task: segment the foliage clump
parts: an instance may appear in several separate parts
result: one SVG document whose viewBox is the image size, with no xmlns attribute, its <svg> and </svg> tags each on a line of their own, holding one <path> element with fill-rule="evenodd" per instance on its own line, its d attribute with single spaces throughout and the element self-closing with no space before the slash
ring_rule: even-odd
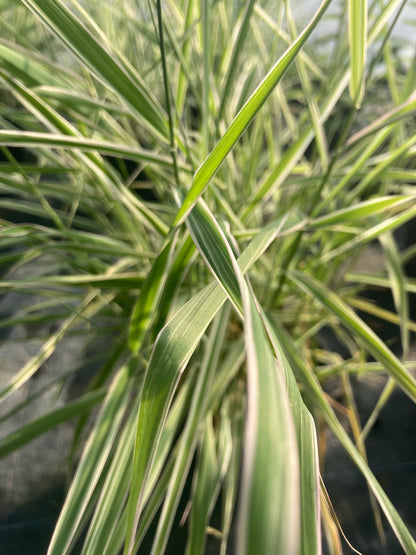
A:
<svg viewBox="0 0 416 555">
<path fill-rule="evenodd" d="M 50 410 L 0 442 L 0 455 L 7 454 L 62 421 L 78 417 L 73 452 L 81 456 L 48 550 L 52 554 L 70 553 L 82 533 L 83 553 L 134 553 L 150 538 L 154 554 L 166 549 L 187 479 L 191 490 L 185 518 L 188 528 L 186 553 L 203 553 L 208 536 L 224 554 L 235 540 L 236 553 L 321 553 L 321 517 L 330 547 L 340 542 L 319 470 L 324 458 L 317 441 L 329 427 L 358 467 L 406 553 L 416 553 L 411 534 L 366 463 L 365 437 L 395 384 L 415 401 L 416 383 L 409 370 L 410 331 L 416 328 L 410 319 L 408 296 L 415 286 L 403 269 L 416 252 L 399 250 L 393 232 L 416 216 L 414 163 L 416 106 L 414 60 L 405 63 L 390 34 L 400 2 L 352 2 L 334 8 L 325 0 L 302 32 L 289 3 L 196 1 L 138 2 L 131 0 L 79 4 L 74 0 L 23 0 L 19 3 L 3 1 L 2 36 L 0 43 L 1 126 L 0 203 L 2 289 L 37 296 L 20 314 L 10 315 L 4 326 L 47 320 L 56 324 L 56 330 L 0 394 L 4 400 L 34 376 L 68 334 L 76 334 L 93 347 L 99 345 L 100 367 L 77 398 Z M 370 372 L 389 377 L 384 392 L 363 430 L 351 396 L 350 376 Z M 390 320 L 398 326 L 402 350 L 399 358 L 356 313 L 356 309 Z M 329 375 L 341 376 L 353 438 L 347 434 L 322 387 Z M 374 285 L 392 290 L 395 312 L 386 312 L 360 298 L 360 289 Z M 375 240 L 379 243 L 383 266 L 379 273 L 356 272 L 355 259 Z M 346 353 L 344 357 L 319 341 L 323 329 L 334 333 Z M 332 17 L 332 30 L 323 45 L 309 35 L 326 22 L 328 7 Z M 221 513 L 220 525 L 210 525 L 215 506 Z M 35 264 L 44 264 L 42 275 L 29 276 Z"/>
</svg>

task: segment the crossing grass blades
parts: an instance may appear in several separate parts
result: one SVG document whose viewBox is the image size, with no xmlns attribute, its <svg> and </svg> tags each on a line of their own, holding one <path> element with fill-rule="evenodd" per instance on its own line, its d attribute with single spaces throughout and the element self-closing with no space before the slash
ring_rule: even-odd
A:
<svg viewBox="0 0 416 555">
<path fill-rule="evenodd" d="M 48 320 L 56 329 L 0 393 L 2 402 L 31 380 L 69 333 L 100 347 L 101 366 L 76 399 L 45 409 L 45 414 L 0 441 L 0 455 L 5 456 L 61 422 L 77 417 L 73 451 L 80 455 L 47 553 L 55 555 L 69 554 L 76 544 L 83 554 L 137 553 L 145 539 L 154 554 L 165 553 L 181 518 L 187 531 L 186 554 L 204 553 L 208 540 L 220 554 L 320 554 L 323 541 L 334 552 L 341 536 L 319 470 L 324 460 L 317 441 L 330 428 L 367 481 L 376 519 L 382 511 L 406 554 L 416 554 L 416 545 L 407 526 L 369 468 L 360 420 L 354 410 L 347 411 L 355 436 L 349 436 L 324 389 L 326 375 L 342 375 L 345 388 L 358 367 L 364 376 L 376 362 L 390 389 L 400 387 L 414 402 L 416 382 L 409 369 L 410 332 L 416 325 L 410 320 L 408 296 L 416 287 L 403 268 L 415 255 L 414 249 L 400 252 L 393 232 L 415 216 L 416 81 L 415 58 L 391 34 L 405 2 L 323 2 L 309 21 L 298 20 L 292 2 L 188 0 L 144 1 L 2 0 L 0 56 L 1 289 L 36 296 L 21 314 L 11 316 L 2 326 Z M 387 314 L 398 326 L 404 353 L 399 358 L 355 312 L 361 289 L 377 280 L 393 294 L 395 311 Z M 372 241 L 380 245 L 385 266 L 379 274 L 353 273 L 354 262 Z M 349 353 L 344 359 L 319 344 L 319 333 L 325 326 L 334 332 Z M 46 258 L 45 272 L 31 278 L 29 269 Z M 187 512 L 178 506 L 187 490 Z"/>
</svg>

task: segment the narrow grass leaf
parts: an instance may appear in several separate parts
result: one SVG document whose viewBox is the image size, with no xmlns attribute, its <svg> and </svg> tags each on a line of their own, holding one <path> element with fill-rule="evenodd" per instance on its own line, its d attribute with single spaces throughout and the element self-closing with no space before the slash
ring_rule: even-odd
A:
<svg viewBox="0 0 416 555">
<path fill-rule="evenodd" d="M 315 138 L 321 162 L 323 172 L 326 172 L 328 167 L 328 147 L 322 122 L 320 118 L 320 113 L 316 98 L 313 92 L 310 78 L 306 69 L 306 62 L 298 55 L 295 61 L 304 96 L 307 103 L 314 130 Z M 296 35 L 296 26 L 290 8 L 290 3 L 286 1 L 286 14 L 291 34 L 294 38 Z"/>
<path fill-rule="evenodd" d="M 352 297 L 354 298 L 350 298 L 349 303 L 352 307 L 365 312 L 368 314 L 373 315 L 380 319 L 393 323 L 399 327 L 402 325 L 401 320 L 401 316 L 395 312 L 381 307 L 377 305 L 370 301 L 357 297 Z M 416 332 L 416 323 L 408 319 L 406 327 L 408 331 Z"/>
<path fill-rule="evenodd" d="M 222 534 L 220 555 L 225 555 L 229 552 L 228 545 L 229 539 L 232 534 L 232 525 L 235 514 L 235 507 L 241 472 L 240 474 L 242 456 L 245 404 L 245 397 L 238 395 L 234 389 L 233 395 L 227 398 L 222 405 L 221 410 L 222 420 L 227 419 L 230 425 L 231 441 L 231 450 L 229 463 L 222 484 L 221 499 L 222 497 Z"/>
<path fill-rule="evenodd" d="M 217 370 L 213 384 L 209 393 L 209 406 L 211 411 L 219 410 L 225 394 L 232 381 L 243 366 L 245 359 L 245 353 L 243 340 L 241 336 L 231 347 L 225 359 L 221 361 L 221 365 Z"/>
<path fill-rule="evenodd" d="M 283 369 L 296 431 L 299 456 L 300 476 L 301 514 L 300 555 L 320 555 L 322 550 L 321 537 L 319 467 L 318 448 L 316 431 L 314 421 L 302 398 L 292 369 L 270 323 L 263 314 L 266 330 L 272 344 L 279 366 Z"/>
<path fill-rule="evenodd" d="M 129 160 L 140 162 L 152 162 L 165 167 L 171 167 L 173 161 L 168 156 L 160 155 L 153 151 L 146 151 L 137 147 L 133 147 L 123 144 L 112 143 L 95 139 L 84 138 L 80 136 L 71 136 L 54 133 L 47 133 L 28 131 L 0 130 L 0 145 L 10 146 L 27 147 L 32 148 L 41 147 L 64 148 L 68 150 L 76 150 L 88 152 L 93 151 L 98 151 L 105 154 Z"/>
<path fill-rule="evenodd" d="M 200 200 L 188 218 L 187 223 L 195 244 L 203 257 L 212 271 L 214 276 L 225 290 L 239 313 L 242 309 L 238 282 L 233 267 L 232 253 L 227 240 L 223 232 L 214 217 L 204 202 Z"/>
<path fill-rule="evenodd" d="M 209 120 L 211 116 L 209 102 L 210 104 L 210 85 L 211 63 L 210 59 L 211 49 L 211 35 L 212 31 L 211 26 L 211 10 L 209 4 L 209 0 L 201 0 L 200 5 L 200 23 L 202 30 L 202 58 L 203 62 L 202 77 L 202 92 L 201 115 L 201 128 L 202 126 L 201 135 L 202 133 L 201 142 L 202 157 L 205 158 L 210 144 L 210 129 Z"/>
<path fill-rule="evenodd" d="M 79 525 L 105 465 L 115 440 L 126 409 L 129 390 L 128 386 L 131 369 L 129 365 L 125 365 L 117 373 L 109 389 L 100 414 L 87 443 L 74 479 L 68 493 L 48 549 L 48 555 L 62 555 L 68 553 L 77 534 Z M 130 364 L 134 365 L 138 362 L 133 358 Z"/>
<path fill-rule="evenodd" d="M 74 85 L 73 81 L 74 75 L 66 74 L 63 67 L 58 67 L 51 64 L 49 60 L 39 57 L 32 51 L 21 48 L 16 44 L 11 45 L 4 42 L 0 41 L 0 55 L 2 69 L 10 69 L 10 73 L 16 77 L 24 78 L 25 81 L 29 81 L 33 85 L 39 85 L 60 86 L 67 85 L 71 82 L 70 77 L 72 77 L 72 85 Z"/>
<path fill-rule="evenodd" d="M 290 555 L 298 553 L 300 533 L 300 522 L 299 459 L 292 413 L 283 374 L 273 355 L 254 301 L 247 290 L 243 288 L 244 324 L 247 355 L 247 410 L 239 513 L 237 527 L 237 552 L 242 555 L 248 555 L 262 553 L 284 553 Z"/>
<path fill-rule="evenodd" d="M 409 139 L 403 141 L 395 148 L 388 152 L 386 156 L 381 159 L 365 176 L 358 185 L 349 192 L 346 196 L 347 203 L 353 198 L 361 197 L 366 194 L 368 189 L 382 177 L 385 171 L 396 164 L 402 159 L 411 156 L 412 150 L 414 149 L 416 142 L 416 135 L 411 135 Z"/>
<path fill-rule="evenodd" d="M 190 81 L 188 69 L 191 44 L 190 30 L 191 30 L 193 23 L 195 0 L 188 0 L 186 6 L 186 13 L 184 19 L 184 26 L 183 33 L 184 39 L 182 45 L 181 59 L 183 60 L 179 67 L 179 73 L 177 83 L 176 95 L 175 99 L 177 112 L 179 117 L 182 115 L 183 107 L 185 102 L 187 85 L 188 86 Z"/>
<path fill-rule="evenodd" d="M 134 436 L 136 415 L 140 399 L 140 395 L 138 395 L 128 419 L 124 424 L 120 436 L 115 452 L 98 500 L 96 506 L 83 546 L 82 555 L 91 555 L 95 553 L 104 553 L 107 544 L 113 532 L 122 510 L 123 504 L 128 493 L 128 487 L 130 482 L 129 467 L 131 463 L 134 441 Z"/>
<path fill-rule="evenodd" d="M 190 261 L 195 252 L 195 247 L 191 237 L 187 233 L 179 245 L 172 257 L 169 268 L 169 273 L 166 279 L 164 287 L 160 297 L 158 312 L 152 330 L 152 344 L 165 324 L 169 313 L 172 307 L 172 302 L 176 295 L 181 281 L 189 266 Z"/>
<path fill-rule="evenodd" d="M 288 148 L 279 161 L 261 181 L 249 200 L 244 206 L 241 216 L 242 221 L 248 218 L 258 204 L 266 198 L 270 193 L 273 188 L 277 188 L 283 184 L 286 178 L 290 175 L 314 137 L 314 128 L 311 122 L 308 122 L 306 129 L 302 131 L 297 139 Z M 321 122 L 325 122 L 331 113 L 347 85 L 349 76 L 345 75 L 339 82 L 332 94 L 325 101 L 320 112 L 320 118 Z"/>
<path fill-rule="evenodd" d="M 145 534 L 155 516 L 157 511 L 165 500 L 169 486 L 172 482 L 172 476 L 177 460 L 178 446 L 174 444 L 178 437 L 179 433 L 188 413 L 191 393 L 195 384 L 195 376 L 191 376 L 183 382 L 183 387 L 178 391 L 174 401 L 162 430 L 161 439 L 157 448 L 154 461 L 144 494 L 145 504 L 138 527 L 135 542 L 134 551 L 137 552 Z M 121 544 L 117 553 L 119 553 L 122 546 Z M 125 534 L 126 526 L 124 526 L 124 536 Z"/>
<path fill-rule="evenodd" d="M 391 133 L 391 128 L 386 128 L 377 133 L 377 134 L 366 147 L 361 150 L 355 158 L 351 166 L 336 184 L 330 189 L 322 200 L 314 209 L 312 213 L 314 216 L 320 213 L 334 200 L 345 194 L 344 191 L 348 186 L 348 184 L 354 181 L 359 173 L 368 163 L 372 155 L 376 152 Z"/>
<path fill-rule="evenodd" d="M 386 232 L 392 231 L 398 228 L 405 223 L 413 218 L 416 214 L 416 206 L 411 206 L 411 207 L 398 214 L 386 219 L 357 235 L 352 239 L 344 243 L 338 247 L 323 254 L 322 258 L 322 262 L 326 263 L 336 257 L 352 251 L 374 239 L 376 239 Z"/>
<path fill-rule="evenodd" d="M 328 310 L 338 317 L 339 321 L 357 337 L 358 336 L 367 349 L 376 359 L 385 364 L 386 369 L 410 398 L 416 401 L 416 381 L 380 338 L 359 318 L 355 312 L 342 301 L 340 297 L 330 290 L 322 283 L 316 279 L 299 272 L 292 272 L 289 276 L 301 289 L 305 291 L 315 299 Z"/>
<path fill-rule="evenodd" d="M 266 23 L 269 28 L 277 35 L 279 39 L 283 40 L 286 44 L 290 45 L 292 41 L 290 36 L 283 27 L 280 22 L 274 19 L 266 12 L 264 8 L 257 3 L 254 9 L 259 18 Z M 322 70 L 316 62 L 312 58 L 308 53 L 304 51 L 300 51 L 299 55 L 304 61 L 306 65 L 315 76 L 319 78 L 323 78 L 324 76 Z"/>
<path fill-rule="evenodd" d="M 304 389 L 306 402 L 319 409 L 327 423 L 367 481 L 369 486 L 376 497 L 384 513 L 403 548 L 406 555 L 416 555 L 416 544 L 408 529 L 402 519 L 363 458 L 343 427 L 336 417 L 312 369 L 308 367 L 301 355 L 299 348 L 285 330 L 278 323 L 272 322 L 273 328 L 279 343 L 283 347 L 291 367 L 294 369 Z"/>
<path fill-rule="evenodd" d="M 392 285 L 390 279 L 385 277 L 373 274 L 349 272 L 344 278 L 348 281 L 353 282 L 376 287 L 391 288 Z M 407 278 L 404 285 L 406 291 L 412 293 L 416 293 L 416 280 L 412 280 L 409 278 Z"/>
<path fill-rule="evenodd" d="M 173 225 L 180 225 L 189 213 L 198 199 L 202 194 L 230 151 L 272 92 L 309 37 L 330 4 L 330 0 L 324 0 L 310 23 L 276 63 L 256 89 L 249 99 L 238 113 L 224 134 L 195 174 L 191 188 L 175 218 Z"/>
<path fill-rule="evenodd" d="M 89 295 L 78 311 L 74 312 L 62 323 L 57 331 L 49 337 L 39 350 L 38 353 L 31 358 L 0 392 L 0 401 L 5 399 L 30 379 L 49 358 L 51 357 L 60 341 L 61 341 L 67 332 L 77 321 L 82 313 L 92 300 L 93 296 Z"/>
<path fill-rule="evenodd" d="M 107 43 L 106 48 L 66 6 L 62 0 L 21 0 L 24 4 L 48 26 L 95 76 L 105 84 L 109 85 L 113 91 L 125 100 L 139 116 L 163 137 L 168 138 L 168 131 L 166 119 L 164 112 L 143 81 L 115 52 L 110 50 Z"/>
<path fill-rule="evenodd" d="M 366 57 L 367 39 L 367 0 L 349 0 L 348 5 L 348 22 L 350 53 L 350 68 L 351 72 L 350 91 L 350 95 L 356 107 L 359 108 L 364 95 L 364 70 Z"/>
<path fill-rule="evenodd" d="M 192 398 L 183 432 L 180 439 L 170 480 L 159 522 L 152 546 L 152 554 L 157 554 L 165 551 L 169 535 L 185 481 L 196 449 L 198 438 L 198 428 L 206 418 L 209 398 L 207 394 L 211 387 L 214 374 L 218 365 L 220 354 L 228 323 L 229 307 L 225 306 L 216 318 L 209 336 L 203 360 L 193 390 Z"/>
<path fill-rule="evenodd" d="M 131 478 L 130 466 L 134 444 L 138 407 L 141 400 L 139 396 L 132 408 L 128 424 L 129 428 L 125 446 L 119 444 L 120 455 L 115 454 L 104 484 L 101 497 L 97 503 L 95 515 L 84 546 L 83 555 L 94 555 L 99 552 L 105 555 L 120 555 L 125 537 L 127 525 L 127 506 L 125 502 L 128 496 L 128 488 Z M 135 542 L 134 551 L 138 551 L 144 536 L 164 499 L 176 458 L 176 448 L 172 447 L 178 435 L 178 428 L 182 423 L 189 405 L 188 401 L 190 386 L 194 385 L 191 380 L 178 392 L 162 431 L 161 437 L 150 473 L 150 477 L 144 494 L 145 505 L 137 531 Z M 114 512 L 119 516 L 114 520 Z"/>
<path fill-rule="evenodd" d="M 129 346 L 134 354 L 138 352 L 144 337 L 150 326 L 152 319 L 155 318 L 155 309 L 163 287 L 166 278 L 167 266 L 170 260 L 171 252 L 175 241 L 169 241 L 162 250 L 154 262 L 146 278 L 141 287 L 139 295 L 132 311 L 128 340 Z"/>
<path fill-rule="evenodd" d="M 218 114 L 218 123 L 223 118 L 226 106 L 232 89 L 235 84 L 235 80 L 236 72 L 238 68 L 238 64 L 243 52 L 243 48 L 246 41 L 247 35 L 250 28 L 250 22 L 255 4 L 256 4 L 255 0 L 248 0 L 245 6 L 241 23 L 239 27 L 237 38 L 234 44 L 229 65 L 225 73 L 226 77 L 221 96 L 221 102 Z"/>
<path fill-rule="evenodd" d="M 416 110 L 416 91 L 414 91 L 407 99 L 398 106 L 383 115 L 350 137 L 346 143 L 345 147 L 348 148 L 354 145 L 371 134 L 395 123 L 404 118 L 409 118 Z"/>
<path fill-rule="evenodd" d="M 0 288 L 21 291 L 33 289 L 39 289 L 37 290 L 56 288 L 62 286 L 80 287 L 84 288 L 88 286 L 100 288 L 115 288 L 115 287 L 131 289 L 133 287 L 139 288 L 145 279 L 145 275 L 138 272 L 120 272 L 119 274 L 111 275 L 106 274 L 96 275 L 87 274 L 83 275 L 51 276 L 43 276 L 38 279 L 21 280 L 0 282 Z"/>
<path fill-rule="evenodd" d="M 392 234 L 384 234 L 379 238 L 385 254 L 387 270 L 390 277 L 392 294 L 396 310 L 400 318 L 401 341 L 403 352 L 403 360 L 409 359 L 410 342 L 409 323 L 409 306 L 408 295 L 406 291 L 405 284 L 406 278 L 398 249 Z"/>
<path fill-rule="evenodd" d="M 208 414 L 203 430 L 203 437 L 200 448 L 198 467 L 195 476 L 193 490 L 193 500 L 190 517 L 190 522 L 187 546 L 185 552 L 186 555 L 204 555 L 205 551 L 206 535 L 206 530 L 209 520 L 210 508 L 212 507 L 213 493 L 218 482 L 218 464 L 215 441 L 215 434 L 212 421 L 212 415 Z"/>
<path fill-rule="evenodd" d="M 143 503 L 143 489 L 146 483 L 156 448 L 160 439 L 161 430 L 179 378 L 189 359 L 210 322 L 225 300 L 227 296 L 213 283 L 191 299 L 169 322 L 158 335 L 146 375 L 143 390 L 143 396 L 138 415 L 133 465 L 132 481 L 129 498 L 125 553 L 131 553 L 134 543 L 134 539 Z"/>
<path fill-rule="evenodd" d="M 72 419 L 90 410 L 104 399 L 106 393 L 102 390 L 97 390 L 86 394 L 79 398 L 63 406 L 53 410 L 42 416 L 22 426 L 14 432 L 0 440 L 0 458 L 5 456 L 13 451 L 30 442 L 41 435 L 62 423 Z"/>
<path fill-rule="evenodd" d="M 323 226 L 330 225 L 343 224 L 348 222 L 352 222 L 358 219 L 369 217 L 375 214 L 382 213 L 389 209 L 400 207 L 404 204 L 410 202 L 414 202 L 416 198 L 414 195 L 397 195 L 391 196 L 379 197 L 354 204 L 341 209 L 312 220 L 310 224 L 312 228 L 319 228 Z"/>
</svg>

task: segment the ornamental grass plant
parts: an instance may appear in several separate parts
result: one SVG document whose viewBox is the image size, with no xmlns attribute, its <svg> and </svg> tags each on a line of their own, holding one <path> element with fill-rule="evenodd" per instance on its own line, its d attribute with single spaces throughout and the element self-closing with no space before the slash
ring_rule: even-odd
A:
<svg viewBox="0 0 416 555">
<path fill-rule="evenodd" d="M 416 256 L 415 248 L 399 249 L 394 231 L 415 218 L 416 56 L 392 33 L 406 3 L 398 0 L 334 2 L 324 0 L 307 22 L 290 1 L 264 0 L 109 0 L 1 0 L 0 79 L 0 252 L 1 290 L 28 297 L 24 308 L 2 320 L 2 329 L 47 322 L 55 327 L 9 383 L 1 383 L 0 402 L 6 401 L 35 376 L 68 334 L 92 345 L 101 364 L 76 397 L 53 407 L 0 440 L 0 455 L 4 457 L 62 422 L 76 419 L 73 448 L 76 465 L 47 553 L 119 554 L 140 553 L 144 538 L 154 554 L 165 553 L 179 517 L 187 530 L 186 554 L 204 553 L 207 539 L 215 538 L 218 553 L 319 555 L 323 544 L 337 554 L 341 533 L 320 473 L 325 458 L 317 443 L 329 428 L 367 481 L 376 519 L 383 513 L 406 554 L 416 554 L 416 545 L 409 529 L 367 464 L 365 438 L 394 387 L 416 400 L 416 386 L 410 354 L 412 323 L 409 313 L 409 295 L 416 292 L 416 281 L 405 274 L 404 266 Z M 361 423 L 350 396 L 346 396 L 349 426 L 345 426 L 324 388 L 328 375 L 339 377 L 349 393 L 351 376 L 370 373 L 389 377 L 368 421 Z M 399 331 L 403 353 L 394 353 L 366 323 L 366 312 L 393 322 Z M 392 291 L 395 311 L 387 311 L 362 300 L 360 291 L 372 285 Z M 379 245 L 383 266 L 379 273 L 357 270 L 354 264 L 371 243 Z M 343 356 L 320 343 L 322 329 L 330 329 L 347 354 Z M 178 514 L 185 483 L 191 483 L 186 514 Z M 213 511 L 221 517 L 212 523 Z"/>
</svg>

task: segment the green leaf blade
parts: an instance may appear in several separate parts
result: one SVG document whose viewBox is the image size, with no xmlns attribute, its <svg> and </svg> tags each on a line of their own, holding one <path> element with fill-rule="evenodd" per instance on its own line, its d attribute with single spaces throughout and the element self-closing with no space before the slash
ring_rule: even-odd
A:
<svg viewBox="0 0 416 555">
<path fill-rule="evenodd" d="M 351 73 L 350 88 L 350 95 L 356 107 L 360 108 L 364 93 L 364 71 L 366 55 L 367 41 L 367 0 L 349 0 L 348 6 L 349 8 L 349 17 L 348 21 L 349 29 L 350 55 L 350 69 Z"/>
<path fill-rule="evenodd" d="M 296 431 L 299 456 L 300 476 L 301 516 L 300 551 L 301 555 L 321 555 L 321 524 L 320 509 L 319 464 L 317 435 L 313 418 L 302 398 L 292 369 L 281 345 L 272 327 L 264 315 L 264 320 L 268 336 L 273 346 L 279 365 L 283 369 Z"/>
<path fill-rule="evenodd" d="M 387 371 L 397 382 L 403 390 L 412 400 L 416 401 L 416 381 L 391 351 L 367 325 L 357 316 L 353 310 L 346 305 L 335 293 L 331 291 L 316 279 L 299 272 L 292 272 L 290 276 L 299 286 L 314 298 L 331 312 L 337 316 L 344 325 L 361 339 L 368 350 L 374 357 L 384 363 Z"/>
<path fill-rule="evenodd" d="M 76 16 L 69 10 L 61 0 L 22 0 L 24 4 L 47 24 L 47 25 L 86 66 L 103 82 L 109 85 L 118 94 L 155 130 L 163 137 L 168 138 L 168 131 L 166 121 L 162 110 L 147 88 L 137 75 L 134 77 L 131 68 L 127 67 L 126 63 L 117 58 L 116 53 L 107 51 L 102 42 L 98 41 Z"/>
<path fill-rule="evenodd" d="M 125 365 L 115 377 L 109 390 L 97 423 L 91 434 L 89 442 L 87 442 L 76 476 L 68 493 L 48 549 L 48 555 L 61 555 L 68 553 L 77 535 L 81 521 L 86 518 L 85 513 L 94 490 L 100 477 L 114 441 L 127 405 L 128 386 L 130 371 L 129 365 Z"/>
<path fill-rule="evenodd" d="M 245 295 L 243 291 L 245 337 L 247 353 L 248 393 L 240 508 L 237 541 L 237 552 L 246 555 L 262 553 L 278 553 L 297 554 L 299 549 L 300 519 L 299 463 L 295 432 L 290 405 L 283 376 L 270 349 L 263 325 L 253 299 L 248 297 L 248 289 Z"/>
</svg>

